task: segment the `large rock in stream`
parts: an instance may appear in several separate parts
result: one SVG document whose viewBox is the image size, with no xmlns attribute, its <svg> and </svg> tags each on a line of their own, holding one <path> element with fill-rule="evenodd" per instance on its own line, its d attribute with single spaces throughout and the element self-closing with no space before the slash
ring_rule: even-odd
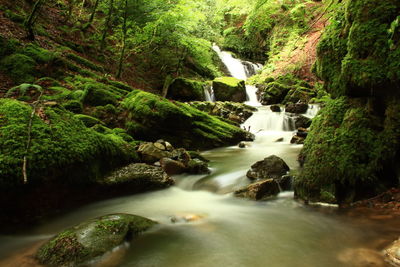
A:
<svg viewBox="0 0 400 267">
<path fill-rule="evenodd" d="M 269 179 L 261 181 L 260 181 L 249 185 L 234 192 L 235 197 L 247 198 L 253 200 L 266 200 L 270 198 L 279 194 L 280 190 L 280 188 L 278 182 L 273 179 Z"/>
<path fill-rule="evenodd" d="M 171 186 L 176 182 L 171 178 L 170 178 L 166 172 L 164 172 L 162 168 L 141 163 L 134 163 L 136 164 L 131 164 L 116 171 L 104 179 L 101 183 L 107 190 L 111 190 L 115 189 L 133 193 L 165 188 Z"/>
<path fill-rule="evenodd" d="M 49 266 L 78 266 L 95 258 L 102 255 L 125 242 L 130 240 L 159 223 L 146 218 L 129 214 L 112 214 L 90 220 L 63 231 L 39 248 L 36 257 L 39 263 Z"/>
<path fill-rule="evenodd" d="M 263 160 L 259 161 L 252 165 L 250 170 L 247 173 L 247 177 L 252 180 L 261 179 L 267 179 L 269 178 L 278 179 L 287 174 L 288 171 L 290 170 L 287 164 L 280 158 L 274 155 L 270 155 L 272 156 L 267 157 Z"/>
<path fill-rule="evenodd" d="M 243 102 L 246 101 L 246 91 L 245 84 L 244 80 L 240 80 L 233 77 L 218 77 L 220 78 L 216 78 L 213 82 L 213 88 L 216 100 L 221 101 Z"/>
</svg>

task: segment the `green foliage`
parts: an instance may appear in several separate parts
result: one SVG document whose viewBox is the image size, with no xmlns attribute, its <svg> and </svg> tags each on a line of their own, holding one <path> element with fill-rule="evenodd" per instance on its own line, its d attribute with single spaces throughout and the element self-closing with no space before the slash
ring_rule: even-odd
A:
<svg viewBox="0 0 400 267">
<path fill-rule="evenodd" d="M 28 175 L 29 183 L 44 183 L 48 181 L 54 181 L 62 183 L 88 183 L 99 178 L 103 172 L 111 168 L 131 161 L 135 154 L 133 150 L 121 137 L 117 140 L 98 133 L 86 127 L 70 113 L 58 108 L 43 107 L 43 113 L 40 117 L 35 115 L 33 119 L 32 132 L 32 142 L 28 158 Z M 22 160 L 25 154 L 25 147 L 27 140 L 27 127 L 32 108 L 28 105 L 15 100 L 0 99 L 0 188 L 4 190 L 22 185 Z"/>
</svg>

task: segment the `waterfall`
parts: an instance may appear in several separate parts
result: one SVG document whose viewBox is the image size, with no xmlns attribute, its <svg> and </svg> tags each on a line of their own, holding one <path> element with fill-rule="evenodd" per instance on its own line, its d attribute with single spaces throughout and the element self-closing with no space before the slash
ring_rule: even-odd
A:
<svg viewBox="0 0 400 267">
<path fill-rule="evenodd" d="M 309 107 L 307 111 L 304 115 L 305 116 L 312 119 L 313 118 L 317 115 L 318 112 L 321 108 L 319 104 L 309 104 Z"/>
<path fill-rule="evenodd" d="M 208 87 L 204 87 L 204 93 L 205 99 L 206 101 L 215 102 L 215 98 L 214 91 L 212 86 L 210 87 L 206 86 Z"/>
<path fill-rule="evenodd" d="M 243 125 L 244 128 L 249 129 L 250 127 L 250 131 L 255 134 L 264 131 L 278 131 L 293 132 L 295 129 L 295 123 L 293 118 L 284 112 L 273 112 L 270 110 L 270 106 L 263 106 L 258 108 L 258 112 L 254 113 Z"/>
<path fill-rule="evenodd" d="M 244 61 L 233 57 L 231 53 L 226 51 L 222 51 L 218 46 L 214 45 L 213 49 L 218 55 L 221 60 L 227 68 L 232 77 L 234 77 L 238 79 L 245 80 L 250 77 L 254 75 L 263 67 L 262 64 L 256 64 L 248 61 Z M 254 106 L 259 106 L 261 105 L 257 98 L 256 94 L 257 90 L 254 86 L 246 85 L 247 100 L 246 104 Z"/>
</svg>

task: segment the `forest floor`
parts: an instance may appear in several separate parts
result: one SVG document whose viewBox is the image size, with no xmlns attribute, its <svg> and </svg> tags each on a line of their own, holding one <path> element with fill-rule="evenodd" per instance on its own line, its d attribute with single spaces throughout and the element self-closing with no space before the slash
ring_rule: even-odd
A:
<svg viewBox="0 0 400 267">
<path fill-rule="evenodd" d="M 317 80 L 316 76 L 312 72 L 312 67 L 317 57 L 317 46 L 320 39 L 324 30 L 327 25 L 328 19 L 324 14 L 317 14 L 315 19 L 311 21 L 311 22 L 307 31 L 303 36 L 301 36 L 296 40 L 295 49 L 288 54 L 283 56 L 278 62 L 275 62 L 276 69 L 272 72 L 272 76 L 277 77 L 286 74 L 294 65 L 296 69 L 293 72 L 299 77 L 305 80 L 305 81 L 313 83 Z M 300 45 L 300 39 L 305 38 L 304 44 Z M 318 5 L 322 6 L 322 3 L 312 3 L 312 5 Z"/>
</svg>

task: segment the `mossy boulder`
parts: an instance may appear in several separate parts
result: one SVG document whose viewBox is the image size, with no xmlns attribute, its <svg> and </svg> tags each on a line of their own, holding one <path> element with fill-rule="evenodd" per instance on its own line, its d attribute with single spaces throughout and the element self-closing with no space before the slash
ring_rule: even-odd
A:
<svg viewBox="0 0 400 267">
<path fill-rule="evenodd" d="M 374 196 L 398 184 L 397 171 L 397 159 L 400 143 L 400 104 L 398 100 L 375 101 L 371 99 L 348 99 L 343 97 L 338 99 L 328 101 L 326 105 L 313 120 L 310 131 L 305 142 L 304 148 L 301 153 L 300 158 L 304 166 L 300 174 L 295 180 L 295 193 L 297 197 L 311 201 L 319 201 L 345 203 L 349 203 Z M 376 110 L 383 107 L 383 117 L 375 115 Z"/>
<path fill-rule="evenodd" d="M 103 106 L 109 104 L 111 104 L 116 105 L 121 95 L 110 90 L 103 84 L 99 83 L 90 83 L 90 82 L 84 85 L 84 92 L 83 103 L 88 105 L 95 106 Z"/>
<path fill-rule="evenodd" d="M 96 125 L 97 124 L 101 124 L 101 121 L 96 118 L 87 115 L 81 114 L 76 114 L 74 117 L 78 119 L 83 122 L 83 124 L 87 127 L 92 127 Z"/>
<path fill-rule="evenodd" d="M 309 103 L 311 99 L 317 96 L 317 95 L 313 89 L 305 87 L 299 86 L 295 86 L 294 88 L 290 89 L 290 90 L 285 97 L 283 101 L 283 104 L 290 103 L 296 103 L 298 102 Z"/>
<path fill-rule="evenodd" d="M 258 97 L 261 104 L 265 105 L 269 105 L 282 103 L 286 96 L 290 90 L 290 87 L 284 84 L 277 82 L 274 81 L 262 86 L 259 86 Z"/>
<path fill-rule="evenodd" d="M 237 79 L 233 77 L 220 77 L 213 80 L 213 88 L 215 96 L 216 101 L 223 101 L 242 102 L 246 101 L 246 93 L 245 82 L 242 80 Z"/>
<path fill-rule="evenodd" d="M 381 1 L 369 0 L 347 0 L 337 6 L 335 17 L 331 19 L 330 24 L 325 31 L 316 51 L 318 55 L 314 70 L 319 77 L 324 80 L 326 89 L 335 97 L 344 95 L 356 97 L 367 96 L 384 96 L 399 90 L 400 86 L 400 44 L 398 20 L 400 11 L 400 2 L 396 0 Z"/>
<path fill-rule="evenodd" d="M 0 61 L 0 66 L 1 70 L 8 74 L 14 81 L 14 82 L 18 84 L 23 83 L 31 83 L 34 81 L 36 73 L 36 61 L 27 55 L 19 54 L 18 53 L 7 56 Z"/>
<path fill-rule="evenodd" d="M 105 171 L 130 162 L 136 159 L 136 154 L 134 147 L 125 142 L 122 138 L 114 134 L 101 134 L 85 127 L 81 121 L 73 116 L 73 114 L 58 106 L 40 105 L 37 109 L 32 121 L 31 141 L 28 153 L 26 153 L 26 146 L 28 138 L 28 126 L 32 107 L 25 103 L 9 99 L 0 99 L 0 190 L 7 190 L 23 185 L 22 172 L 23 157 L 27 155 L 27 166 L 28 184 L 43 184 L 53 182 L 68 184 L 87 184 L 93 182 L 103 175 Z"/>
<path fill-rule="evenodd" d="M 129 214 L 113 214 L 107 215 L 87 221 L 63 231 L 39 248 L 35 258 L 42 264 L 49 266 L 77 266 L 94 259 L 110 251 L 124 242 L 131 240 L 157 224 L 156 222 L 146 218 Z"/>
<path fill-rule="evenodd" d="M 198 101 L 194 101 L 187 104 L 192 106 L 211 115 L 217 116 L 225 120 L 231 121 L 236 124 L 240 124 L 245 122 L 248 118 L 252 116 L 257 109 L 254 107 L 241 103 L 225 101 L 225 102 L 220 101 L 214 102 L 205 101 L 205 102 Z"/>
<path fill-rule="evenodd" d="M 205 100 L 204 89 L 205 84 L 202 82 L 197 81 L 184 78 L 176 78 L 171 84 L 169 87 L 167 97 L 168 98 L 185 102 L 198 100 L 199 101 L 203 101 Z"/>
<path fill-rule="evenodd" d="M 169 141 L 176 147 L 180 147 L 194 149 L 206 149 L 230 144 L 234 144 L 249 137 L 247 132 L 237 127 L 222 121 L 215 117 L 183 103 L 168 100 L 156 95 L 138 90 L 129 93 L 122 103 L 122 107 L 128 111 L 128 118 L 126 122 L 126 127 L 129 133 L 137 140 L 155 141 L 161 138 Z"/>
</svg>

